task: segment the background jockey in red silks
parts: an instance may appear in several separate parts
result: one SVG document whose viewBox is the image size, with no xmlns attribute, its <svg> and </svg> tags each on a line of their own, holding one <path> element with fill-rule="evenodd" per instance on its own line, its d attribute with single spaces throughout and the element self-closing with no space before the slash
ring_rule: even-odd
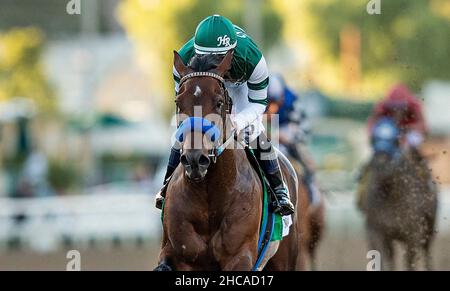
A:
<svg viewBox="0 0 450 291">
<path fill-rule="evenodd" d="M 268 114 L 278 114 L 279 130 L 279 138 L 280 150 L 297 161 L 303 169 L 303 174 L 302 179 L 307 187 L 308 197 L 313 208 L 319 205 L 321 200 L 321 195 L 317 187 L 315 180 L 315 175 L 312 162 L 306 152 L 307 151 L 299 146 L 304 145 L 310 133 L 310 125 L 308 121 L 306 113 L 298 97 L 287 85 L 283 77 L 277 73 L 270 76 L 268 92 L 269 103 L 266 112 Z"/>
<path fill-rule="evenodd" d="M 421 166 L 423 170 L 423 174 L 427 176 L 431 179 L 427 164 L 420 151 L 420 147 L 423 143 L 427 132 L 427 128 L 422 111 L 422 105 L 418 99 L 405 85 L 400 84 L 393 87 L 384 99 L 377 104 L 368 120 L 368 131 L 370 138 L 372 135 L 372 131 L 375 124 L 380 118 L 392 118 L 400 130 L 399 143 L 402 151 L 407 151 Z M 369 165 L 365 165 L 362 170 L 359 178 L 360 182 L 358 193 L 358 205 L 360 209 L 365 210 L 363 205 L 365 192 L 365 182 Z"/>
<path fill-rule="evenodd" d="M 404 149 L 411 149 L 420 159 L 420 154 L 418 150 L 422 143 L 427 132 L 427 128 L 425 122 L 422 112 L 422 105 L 419 101 L 410 91 L 405 85 L 398 85 L 393 87 L 384 100 L 377 104 L 371 116 L 370 116 L 368 124 L 369 134 L 371 134 L 373 126 L 377 120 L 383 117 L 388 117 L 393 119 L 397 124 L 401 132 L 400 141 Z"/>
</svg>

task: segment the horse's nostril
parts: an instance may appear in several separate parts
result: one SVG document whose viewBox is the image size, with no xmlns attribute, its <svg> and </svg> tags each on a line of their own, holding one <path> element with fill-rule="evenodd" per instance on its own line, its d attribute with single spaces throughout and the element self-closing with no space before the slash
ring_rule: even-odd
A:
<svg viewBox="0 0 450 291">
<path fill-rule="evenodd" d="M 200 166 L 204 166 L 205 167 L 209 166 L 210 162 L 209 158 L 205 155 L 201 155 L 199 159 L 199 162 L 198 162 Z"/>
</svg>

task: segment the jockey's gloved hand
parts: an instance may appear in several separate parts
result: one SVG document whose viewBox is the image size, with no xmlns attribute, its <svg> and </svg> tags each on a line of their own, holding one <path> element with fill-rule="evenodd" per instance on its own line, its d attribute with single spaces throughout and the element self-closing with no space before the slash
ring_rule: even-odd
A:
<svg viewBox="0 0 450 291">
<path fill-rule="evenodd" d="M 235 132 L 234 133 L 235 140 L 239 141 L 243 141 L 245 140 L 244 131 L 245 127 L 245 123 L 243 123 L 243 121 L 238 118 L 237 119 L 235 114 L 230 117 L 232 128 Z"/>
<path fill-rule="evenodd" d="M 423 135 L 418 131 L 416 130 L 411 130 L 406 133 L 406 138 L 408 145 L 414 148 L 417 148 L 423 143 L 424 139 Z"/>
<path fill-rule="evenodd" d="M 231 122 L 233 127 L 236 131 L 236 134 L 239 135 L 243 129 L 244 129 L 249 125 L 247 121 L 242 117 L 243 116 L 238 114 L 236 115 L 232 115 L 231 118 Z"/>
</svg>

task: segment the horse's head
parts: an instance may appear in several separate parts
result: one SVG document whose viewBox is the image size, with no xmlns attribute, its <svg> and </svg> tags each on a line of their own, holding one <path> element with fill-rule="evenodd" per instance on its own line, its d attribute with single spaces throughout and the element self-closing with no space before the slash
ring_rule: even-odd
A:
<svg viewBox="0 0 450 291">
<path fill-rule="evenodd" d="M 179 91 L 175 101 L 177 108 L 177 117 L 179 122 L 179 126 L 176 135 L 178 141 L 181 145 L 182 153 L 181 158 L 181 162 L 184 167 L 187 177 L 194 181 L 201 181 L 205 176 L 216 148 L 221 139 L 223 139 L 227 113 L 231 108 L 231 104 L 224 85 L 223 77 L 231 66 L 232 58 L 232 52 L 228 52 L 224 57 L 219 55 L 198 55 L 193 58 L 189 66 L 185 66 L 181 58 L 176 51 L 174 53 L 174 67 L 180 75 Z"/>
</svg>

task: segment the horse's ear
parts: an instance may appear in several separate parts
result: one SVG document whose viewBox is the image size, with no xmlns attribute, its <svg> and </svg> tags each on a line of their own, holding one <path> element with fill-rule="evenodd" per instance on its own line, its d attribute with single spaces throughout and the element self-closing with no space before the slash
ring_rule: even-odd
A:
<svg viewBox="0 0 450 291">
<path fill-rule="evenodd" d="M 184 77 L 186 75 L 190 72 L 190 69 L 185 65 L 184 64 L 181 57 L 178 53 L 178 52 L 174 50 L 174 66 L 176 70 L 180 75 L 180 78 Z"/>
<path fill-rule="evenodd" d="M 217 67 L 215 70 L 217 74 L 223 77 L 225 74 L 231 67 L 233 56 L 233 50 L 229 50 L 226 54 L 222 61 Z"/>
</svg>

